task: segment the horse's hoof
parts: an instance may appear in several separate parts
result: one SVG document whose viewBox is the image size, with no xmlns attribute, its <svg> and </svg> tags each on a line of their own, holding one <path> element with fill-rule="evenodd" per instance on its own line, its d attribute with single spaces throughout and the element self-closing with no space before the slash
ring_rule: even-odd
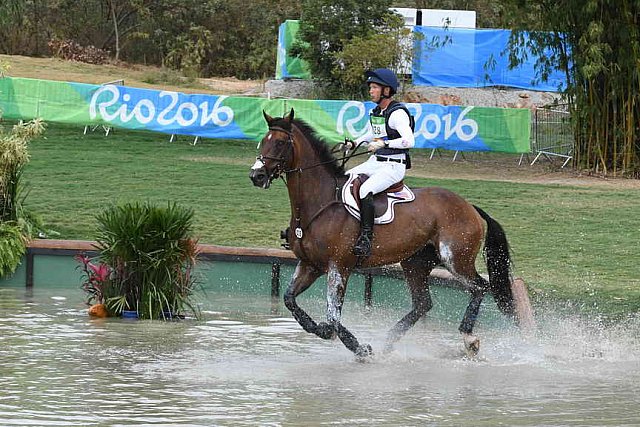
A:
<svg viewBox="0 0 640 427">
<path fill-rule="evenodd" d="M 468 357 L 474 357 L 478 354 L 480 347 L 480 342 L 479 338 L 473 335 L 469 334 L 465 334 L 463 337 L 466 352 Z"/>
<path fill-rule="evenodd" d="M 355 353 L 357 360 L 362 361 L 366 360 L 370 357 L 373 356 L 373 352 L 372 347 L 368 344 L 364 345 L 360 345 L 356 348 Z"/>
<path fill-rule="evenodd" d="M 332 325 L 329 324 L 325 322 L 322 322 L 317 325 L 315 332 L 317 336 L 321 338 L 326 340 L 335 338 L 337 333 L 336 328 Z"/>
</svg>

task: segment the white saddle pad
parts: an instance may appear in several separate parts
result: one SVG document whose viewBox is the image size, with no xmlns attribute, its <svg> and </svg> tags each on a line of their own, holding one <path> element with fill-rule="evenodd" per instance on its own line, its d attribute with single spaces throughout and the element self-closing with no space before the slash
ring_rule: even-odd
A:
<svg viewBox="0 0 640 427">
<path fill-rule="evenodd" d="M 415 194 L 405 185 L 402 190 L 397 192 L 387 193 L 387 208 L 381 216 L 375 218 L 374 223 L 377 224 L 387 224 L 392 222 L 394 218 L 394 205 L 397 203 L 404 203 L 413 201 L 415 198 Z M 349 177 L 342 190 L 342 200 L 348 212 L 357 219 L 360 220 L 360 213 L 357 202 L 351 190 L 353 183 L 357 176 L 358 175 L 350 174 Z"/>
</svg>

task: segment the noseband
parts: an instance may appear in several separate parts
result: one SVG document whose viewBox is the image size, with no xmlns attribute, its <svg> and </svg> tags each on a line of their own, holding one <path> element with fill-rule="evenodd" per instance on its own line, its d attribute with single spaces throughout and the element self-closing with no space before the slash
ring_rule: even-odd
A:
<svg viewBox="0 0 640 427">
<path fill-rule="evenodd" d="M 283 174 L 291 172 L 285 169 L 284 165 L 287 160 L 284 156 L 285 151 L 290 147 L 293 148 L 293 139 L 292 132 L 283 128 L 279 127 L 270 127 L 268 131 L 278 131 L 287 134 L 288 138 L 288 145 L 283 148 L 277 157 L 268 155 L 264 155 L 260 154 L 255 158 L 263 164 L 265 164 L 263 160 L 272 160 L 277 162 L 276 166 L 270 174 L 268 178 L 270 182 L 278 178 Z"/>
</svg>

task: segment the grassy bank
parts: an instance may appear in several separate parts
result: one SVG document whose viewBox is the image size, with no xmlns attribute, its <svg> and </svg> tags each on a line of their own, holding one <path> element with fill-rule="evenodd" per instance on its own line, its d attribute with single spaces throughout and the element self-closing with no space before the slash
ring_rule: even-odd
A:
<svg viewBox="0 0 640 427">
<path fill-rule="evenodd" d="M 250 183 L 248 172 L 255 159 L 255 141 L 204 140 L 193 147 L 191 138 L 184 137 L 170 144 L 168 135 L 152 133 L 116 130 L 108 137 L 96 132 L 83 136 L 81 127 L 50 125 L 45 137 L 34 142 L 30 148 L 32 158 L 25 175 L 31 189 L 25 205 L 41 215 L 48 226 L 60 233 L 61 238 L 94 239 L 95 213 L 114 203 L 131 201 L 176 202 L 195 209 L 195 229 L 201 242 L 237 246 L 280 247 L 279 232 L 288 224 L 289 206 L 284 184 L 278 181 L 267 191 L 255 188 Z M 452 189 L 483 208 L 502 223 L 510 239 L 515 259 L 515 275 L 523 277 L 539 301 L 547 296 L 574 301 L 588 309 L 614 314 L 634 312 L 640 309 L 640 267 L 637 262 L 637 243 L 640 239 L 640 220 L 638 216 L 639 189 L 635 186 L 578 186 L 555 184 L 539 184 L 483 180 L 480 175 L 470 179 L 423 178 L 432 169 L 446 170 L 453 167 L 448 161 L 430 161 L 424 151 L 416 150 L 416 162 L 406 182 L 413 186 L 437 185 Z"/>
</svg>

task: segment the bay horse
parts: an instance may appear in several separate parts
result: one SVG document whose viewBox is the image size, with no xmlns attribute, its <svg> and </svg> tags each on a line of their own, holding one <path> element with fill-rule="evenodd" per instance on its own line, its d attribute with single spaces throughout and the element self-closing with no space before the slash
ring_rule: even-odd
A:
<svg viewBox="0 0 640 427">
<path fill-rule="evenodd" d="M 493 296 L 501 312 L 517 320 L 511 283 L 509 246 L 502 226 L 485 212 L 451 191 L 434 187 L 413 189 L 415 201 L 397 206 L 393 223 L 374 226 L 372 253 L 365 259 L 359 259 L 352 251 L 360 230 L 359 221 L 348 213 L 339 197 L 341 188 L 347 180 L 344 170 L 329 148 L 305 122 L 295 118 L 293 109 L 282 118 L 274 118 L 262 111 L 269 129 L 259 144 L 260 152 L 250 172 L 250 178 L 255 186 L 266 189 L 280 176 L 285 179 L 290 201 L 291 215 L 288 237 L 288 244 L 299 260 L 284 296 L 284 303 L 304 330 L 323 339 L 339 338 L 345 346 L 357 356 L 362 358 L 372 355 L 372 346 L 360 344 L 356 338 L 341 322 L 341 312 L 350 274 L 357 267 L 365 268 L 400 263 L 411 295 L 412 309 L 389 332 L 385 346 L 386 351 L 432 308 L 428 279 L 433 268 L 442 264 L 462 284 L 471 297 L 459 327 L 467 353 L 474 355 L 478 352 L 480 340 L 472 333 L 485 293 Z M 296 297 L 327 273 L 327 293 L 326 322 L 317 323 L 296 303 Z M 483 242 L 489 279 L 482 278 L 475 268 L 475 262 Z"/>
</svg>

